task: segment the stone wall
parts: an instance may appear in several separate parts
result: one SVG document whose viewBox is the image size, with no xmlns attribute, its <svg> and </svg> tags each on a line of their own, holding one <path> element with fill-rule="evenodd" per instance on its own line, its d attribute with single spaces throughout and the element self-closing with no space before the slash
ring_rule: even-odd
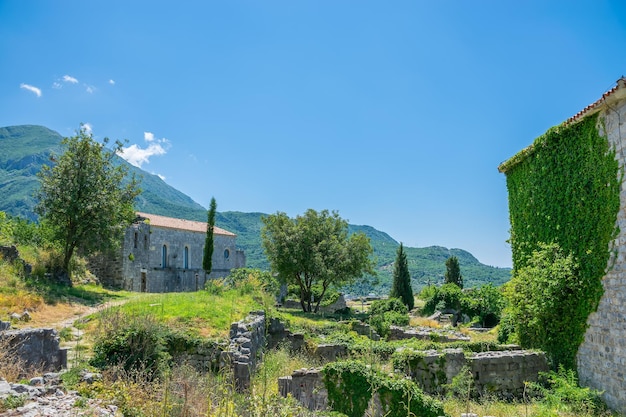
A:
<svg viewBox="0 0 626 417">
<path fill-rule="evenodd" d="M 519 397 L 523 394 L 525 381 L 537 381 L 539 372 L 545 372 L 549 370 L 545 354 L 538 352 L 521 350 L 481 352 L 466 356 L 461 349 L 445 349 L 440 352 L 434 350 L 420 352 L 419 356 L 409 361 L 403 369 L 397 370 L 408 375 L 425 392 L 432 394 L 442 394 L 445 390 L 444 384 L 450 384 L 455 376 L 465 369 L 472 373 L 473 383 L 473 388 L 478 395 L 493 393 L 505 398 Z"/>
<path fill-rule="evenodd" d="M 506 398 L 520 397 L 524 390 L 524 381 L 537 381 L 538 373 L 548 371 L 547 361 L 543 353 L 527 351 L 504 351 L 476 353 L 467 358 L 461 349 L 446 349 L 441 352 L 433 351 L 424 351 L 420 361 L 409 369 L 398 370 L 405 373 L 425 392 L 431 394 L 444 394 L 444 384 L 449 384 L 455 376 L 465 369 L 472 373 L 474 383 L 474 388 L 478 394 L 496 394 Z M 323 375 L 321 369 L 300 369 L 288 376 L 278 378 L 279 393 L 284 397 L 290 395 L 311 410 L 322 410 L 328 406 L 328 394 L 323 382 Z M 375 396 L 372 400 L 380 402 L 379 398 Z M 370 407 L 375 411 L 382 407 Z"/>
<path fill-rule="evenodd" d="M 444 343 L 460 341 L 470 341 L 469 337 L 462 334 L 462 333 L 446 329 L 438 329 L 426 327 L 405 328 L 391 325 L 388 340 L 399 340 L 416 338 L 414 339 L 434 341 Z"/>
<path fill-rule="evenodd" d="M 8 329 L 8 326 L 2 324 L 3 331 L 0 331 L 0 342 L 7 344 L 10 351 L 14 352 L 18 360 L 22 362 L 25 368 L 32 368 L 44 371 L 57 371 L 67 367 L 67 350 L 60 348 L 60 340 L 57 331 L 53 329 L 32 329 L 14 330 Z"/>
<path fill-rule="evenodd" d="M 604 293 L 596 312 L 591 314 L 587 322 L 589 326 L 577 355 L 579 376 L 581 384 L 604 391 L 604 398 L 609 407 L 626 414 L 626 244 L 626 184 L 622 183 L 620 198 L 620 210 L 618 214 L 617 224 L 620 232 L 613 245 L 614 255 L 610 262 L 611 267 L 603 279 Z M 599 128 L 602 134 L 603 125 L 609 142 L 614 148 L 623 174 L 626 164 L 626 81 L 622 78 L 618 83 L 618 89 L 604 100 L 600 117 Z"/>
<path fill-rule="evenodd" d="M 325 410 L 328 406 L 328 393 L 323 382 L 323 377 L 321 369 L 302 369 L 294 371 L 291 376 L 286 376 L 278 378 L 278 389 L 281 396 L 286 397 L 290 395 L 295 399 L 299 401 L 302 405 L 310 410 Z"/>
</svg>

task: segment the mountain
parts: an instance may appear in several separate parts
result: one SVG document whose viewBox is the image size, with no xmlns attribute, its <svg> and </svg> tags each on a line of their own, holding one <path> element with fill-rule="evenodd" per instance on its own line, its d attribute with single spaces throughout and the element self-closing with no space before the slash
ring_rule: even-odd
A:
<svg viewBox="0 0 626 417">
<path fill-rule="evenodd" d="M 35 201 L 33 196 L 40 182 L 36 176 L 43 164 L 51 164 L 51 155 L 63 153 L 60 134 L 42 126 L 25 125 L 0 128 L 0 211 L 25 218 L 36 219 L 34 211 Z M 442 283 L 445 272 L 445 260 L 452 255 L 458 257 L 466 288 L 489 283 L 500 285 L 510 279 L 511 269 L 484 265 L 468 252 L 461 249 L 449 249 L 442 247 L 433 246 L 422 248 L 405 247 L 414 288 L 418 290 L 429 283 Z M 206 221 L 207 210 L 186 195 L 165 183 L 160 177 L 148 173 L 130 164 L 118 157 L 116 162 L 123 165 L 140 180 L 139 185 L 142 191 L 136 202 L 136 207 L 139 211 L 192 220 Z M 262 248 L 260 234 L 263 213 L 246 213 L 230 211 L 216 213 L 216 225 L 237 234 L 237 245 L 246 252 L 248 266 L 253 268 L 270 269 Z M 362 294 L 372 292 L 382 294 L 388 293 L 392 282 L 393 264 L 399 243 L 387 234 L 370 226 L 362 225 L 349 225 L 349 233 L 362 232 L 368 236 L 373 247 L 379 284 L 362 284 L 352 287 L 349 291 Z"/>
<path fill-rule="evenodd" d="M 34 194 L 38 187 L 39 181 L 36 175 L 44 164 L 50 165 L 52 156 L 63 153 L 62 136 L 56 132 L 42 126 L 24 125 L 0 128 L 0 196 L 0 210 L 13 215 L 34 220 L 36 216 L 33 209 L 35 205 Z M 116 157 L 116 162 L 127 167 L 130 173 L 135 175 L 139 180 L 139 187 L 143 190 L 136 202 L 137 209 L 144 212 L 196 220 L 206 220 L 206 209 L 186 195 L 165 183 L 160 177 L 146 172 L 130 164 L 120 157 Z"/>
</svg>

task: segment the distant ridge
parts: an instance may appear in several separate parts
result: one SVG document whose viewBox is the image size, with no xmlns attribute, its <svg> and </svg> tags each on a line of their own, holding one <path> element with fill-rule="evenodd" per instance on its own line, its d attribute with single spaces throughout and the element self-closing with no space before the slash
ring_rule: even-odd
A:
<svg viewBox="0 0 626 417">
<path fill-rule="evenodd" d="M 35 201 L 33 197 L 39 183 L 36 175 L 44 164 L 51 164 L 51 155 L 64 152 L 61 145 L 62 135 L 43 126 L 31 125 L 0 127 L 0 211 L 32 220 L 37 219 L 34 211 Z M 483 265 L 470 253 L 461 249 L 449 249 L 437 246 L 422 248 L 405 247 L 414 288 L 418 289 L 429 283 L 442 284 L 445 271 L 445 260 L 450 256 L 456 256 L 459 260 L 466 288 L 490 283 L 500 285 L 510 279 L 511 269 Z M 141 194 L 136 201 L 137 211 L 206 222 L 207 210 L 188 196 L 165 183 L 161 178 L 135 167 L 118 156 L 118 162 L 126 166 L 140 181 Z M 230 211 L 217 213 L 216 225 L 237 234 L 237 245 L 246 252 L 248 267 L 270 269 L 262 248 L 260 235 L 262 212 L 247 213 Z M 371 292 L 385 294 L 389 292 L 396 250 L 399 243 L 386 233 L 366 225 L 349 225 L 350 233 L 363 232 L 369 237 L 376 257 L 379 284 L 375 286 L 361 285 L 350 289 L 361 294 Z"/>
</svg>

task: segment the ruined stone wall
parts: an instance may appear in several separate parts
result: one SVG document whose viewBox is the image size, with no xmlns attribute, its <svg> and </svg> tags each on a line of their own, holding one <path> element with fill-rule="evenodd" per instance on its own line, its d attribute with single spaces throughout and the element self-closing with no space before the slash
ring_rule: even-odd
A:
<svg viewBox="0 0 626 417">
<path fill-rule="evenodd" d="M 32 368 L 44 371 L 57 371 L 67 367 L 67 350 L 60 348 L 60 340 L 57 331 L 53 329 L 34 329 L 12 330 L 6 325 L 1 326 L 4 330 L 0 331 L 0 343 L 7 344 L 9 350 L 15 354 L 17 360 L 23 363 L 25 369 Z"/>
<path fill-rule="evenodd" d="M 620 198 L 620 210 L 618 214 L 617 224 L 620 232 L 613 245 L 615 252 L 609 263 L 608 273 L 603 279 L 604 294 L 601 299 L 597 311 L 591 314 L 587 321 L 588 327 L 584 340 L 579 349 L 577 357 L 580 383 L 604 391 L 604 400 L 612 408 L 626 414 L 626 247 L 626 183 L 622 182 Z M 622 174 L 626 165 L 626 99 L 621 98 L 605 107 L 599 118 L 599 127 L 601 134 L 604 128 L 610 144 L 614 147 Z M 622 92 L 626 86 L 622 86 Z"/>
<path fill-rule="evenodd" d="M 418 360 L 413 359 L 404 369 L 397 370 L 408 375 L 425 392 L 432 394 L 443 394 L 445 389 L 444 385 L 451 383 L 453 378 L 463 371 L 471 372 L 473 380 L 473 387 L 477 394 L 493 393 L 506 398 L 520 397 L 524 390 L 524 381 L 537 381 L 538 373 L 549 371 L 545 354 L 538 352 L 522 350 L 481 352 L 466 356 L 461 349 L 445 349 L 440 352 L 434 350 L 422 352 Z"/>
<path fill-rule="evenodd" d="M 444 385 L 451 383 L 453 378 L 464 370 L 471 372 L 474 382 L 474 388 L 478 394 L 496 394 L 508 398 L 519 397 L 524 392 L 524 381 L 537 381 L 538 373 L 548 371 L 547 361 L 543 353 L 522 350 L 475 353 L 467 358 L 461 349 L 446 349 L 440 352 L 434 351 L 424 351 L 421 359 L 408 369 L 397 370 L 405 373 L 425 392 L 431 394 L 444 394 Z M 328 394 L 323 381 L 323 372 L 319 369 L 303 369 L 295 371 L 292 375 L 280 377 L 278 381 L 279 393 L 284 397 L 290 395 L 311 410 L 325 409 L 328 404 Z M 381 407 L 372 407 L 374 414 L 380 416 Z M 372 401 L 380 403 L 380 398 L 375 395 Z"/>
</svg>

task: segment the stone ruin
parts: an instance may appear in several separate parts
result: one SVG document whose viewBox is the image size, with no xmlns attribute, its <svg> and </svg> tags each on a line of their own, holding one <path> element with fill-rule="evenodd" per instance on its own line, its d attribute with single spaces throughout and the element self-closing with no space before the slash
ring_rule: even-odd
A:
<svg viewBox="0 0 626 417">
<path fill-rule="evenodd" d="M 67 367 L 67 350 L 60 347 L 60 341 L 58 333 L 55 329 L 41 329 L 43 328 L 12 330 L 9 322 L 0 322 L 0 343 L 5 344 L 10 352 L 16 356 L 16 360 L 22 362 L 25 368 L 39 369 L 43 371 L 58 371 Z"/>
<path fill-rule="evenodd" d="M 411 379 L 427 394 L 444 394 L 445 384 L 450 384 L 455 376 L 464 371 L 471 373 L 472 379 L 472 388 L 477 395 L 493 394 L 508 399 L 518 398 L 523 394 L 525 382 L 537 381 L 539 372 L 548 372 L 547 357 L 541 352 L 524 350 L 496 351 L 476 353 L 466 356 L 462 349 L 445 349 L 441 351 L 423 351 L 417 360 L 411 361 L 405 369 L 395 369 Z M 290 395 L 310 410 L 320 410 L 328 407 L 328 394 L 323 381 L 323 371 L 319 369 L 303 369 L 295 371 L 292 375 L 280 377 L 278 381 L 279 393 L 285 397 Z"/>
<path fill-rule="evenodd" d="M 524 393 L 525 382 L 537 381 L 539 372 L 545 372 L 549 370 L 545 353 L 525 350 L 493 351 L 475 353 L 466 356 L 462 349 L 450 349 L 422 351 L 415 357 L 408 360 L 404 368 L 397 370 L 408 376 L 425 392 L 431 394 L 444 394 L 446 384 L 450 384 L 460 372 L 469 372 L 472 377 L 472 388 L 477 395 L 492 394 L 508 399 L 520 397 Z"/>
<path fill-rule="evenodd" d="M 431 341 L 445 343 L 461 341 L 470 341 L 470 338 L 456 331 L 445 329 L 438 329 L 426 327 L 412 327 L 406 328 L 392 325 L 390 328 L 390 333 L 387 340 L 399 340 L 415 338 L 415 339 Z"/>
</svg>

